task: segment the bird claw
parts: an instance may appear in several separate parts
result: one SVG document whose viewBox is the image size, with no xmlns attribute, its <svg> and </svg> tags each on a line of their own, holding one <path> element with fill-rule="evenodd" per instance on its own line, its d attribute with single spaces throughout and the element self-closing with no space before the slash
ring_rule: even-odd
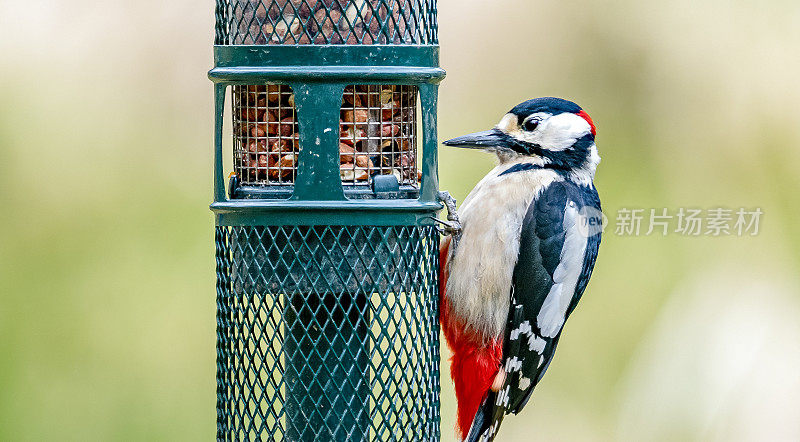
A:
<svg viewBox="0 0 800 442">
<path fill-rule="evenodd" d="M 447 236 L 460 237 L 462 230 L 462 225 L 457 221 L 446 221 L 433 217 L 434 222 L 439 223 L 435 227 L 440 234 Z"/>
<path fill-rule="evenodd" d="M 440 191 L 438 194 L 438 199 L 444 204 L 447 211 L 447 222 L 434 217 L 434 221 L 439 224 L 436 228 L 442 234 L 451 236 L 457 239 L 461 236 L 462 230 L 462 226 L 459 220 L 456 208 L 456 200 L 446 191 Z"/>
</svg>

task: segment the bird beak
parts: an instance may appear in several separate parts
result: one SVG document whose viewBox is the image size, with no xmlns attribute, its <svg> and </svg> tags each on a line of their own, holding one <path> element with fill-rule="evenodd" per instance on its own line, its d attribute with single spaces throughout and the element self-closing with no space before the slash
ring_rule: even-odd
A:
<svg viewBox="0 0 800 442">
<path fill-rule="evenodd" d="M 456 147 L 478 149 L 483 149 L 506 146 L 505 134 L 496 128 L 491 130 L 474 133 L 451 139 L 443 142 L 444 145 Z"/>
</svg>

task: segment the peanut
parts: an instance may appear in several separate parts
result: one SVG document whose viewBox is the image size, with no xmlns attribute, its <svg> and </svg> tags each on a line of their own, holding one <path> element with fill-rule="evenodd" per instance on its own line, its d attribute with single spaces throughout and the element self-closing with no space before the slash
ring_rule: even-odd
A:
<svg viewBox="0 0 800 442">
<path fill-rule="evenodd" d="M 276 84 L 267 84 L 267 96 L 269 103 L 277 103 L 280 98 L 280 92 L 281 86 Z"/>
<path fill-rule="evenodd" d="M 357 155 L 355 158 L 355 164 L 360 167 L 368 169 L 374 168 L 372 162 L 368 156 L 366 155 Z"/>
<path fill-rule="evenodd" d="M 342 112 L 342 119 L 347 123 L 361 123 L 369 121 L 369 112 L 365 109 L 355 109 L 353 110 L 346 110 Z"/>
<path fill-rule="evenodd" d="M 268 125 L 265 123 L 258 123 L 251 126 L 250 135 L 253 137 L 258 138 L 262 138 L 267 136 L 268 132 Z"/>
<path fill-rule="evenodd" d="M 369 173 L 363 168 L 355 167 L 354 163 L 345 163 L 340 165 L 340 178 L 345 181 L 361 181 L 365 180 L 369 178 Z"/>
<path fill-rule="evenodd" d="M 386 138 L 398 135 L 400 131 L 400 127 L 395 124 L 386 123 L 381 125 L 381 136 Z"/>
<path fill-rule="evenodd" d="M 251 140 L 248 144 L 247 148 L 249 153 L 257 153 L 266 152 L 267 150 L 266 146 L 266 142 L 262 140 Z"/>
<path fill-rule="evenodd" d="M 239 110 L 238 116 L 240 121 L 249 122 L 256 122 L 258 119 L 258 110 L 254 107 L 250 107 L 244 104 L 241 104 L 242 107 Z"/>
<path fill-rule="evenodd" d="M 410 155 L 406 154 L 402 154 L 399 159 L 400 166 L 404 167 L 408 167 L 412 165 L 413 164 L 413 160 Z"/>
<path fill-rule="evenodd" d="M 368 179 L 369 178 L 369 174 L 366 170 L 362 169 L 356 169 L 355 174 L 355 180 L 359 181 L 363 181 Z"/>
<path fill-rule="evenodd" d="M 292 148 L 289 140 L 285 139 L 279 139 L 274 141 L 270 149 L 270 152 L 280 153 L 287 152 L 291 152 Z"/>
<path fill-rule="evenodd" d="M 356 94 L 351 86 L 348 86 L 345 90 L 343 96 L 343 100 L 342 107 L 348 106 L 349 107 L 362 107 L 363 100 L 362 99 L 362 94 Z"/>
<path fill-rule="evenodd" d="M 340 143 L 340 161 L 343 163 L 352 163 L 353 161 L 355 152 L 354 148 L 347 144 Z"/>
<path fill-rule="evenodd" d="M 381 117 L 383 121 L 392 121 L 395 112 L 399 110 L 399 103 L 393 101 L 389 101 L 389 102 L 381 105 Z"/>
<path fill-rule="evenodd" d="M 279 163 L 279 167 L 283 169 L 283 174 L 285 175 L 288 173 L 290 176 L 295 165 L 296 160 L 296 156 L 293 154 L 287 154 L 280 158 Z"/>
<path fill-rule="evenodd" d="M 272 167 L 269 171 L 269 178 L 274 180 L 282 177 L 283 178 L 291 177 L 292 176 L 295 164 L 295 154 L 288 154 L 283 156 L 278 160 L 278 164 Z"/>
<path fill-rule="evenodd" d="M 344 181 L 353 181 L 355 177 L 355 167 L 353 163 L 343 163 L 340 167 L 340 178 Z"/>
<path fill-rule="evenodd" d="M 380 93 L 380 101 L 381 105 L 387 104 L 393 100 L 393 91 L 390 89 L 382 89 Z"/>
<path fill-rule="evenodd" d="M 247 92 L 251 94 L 258 94 L 262 93 L 266 91 L 266 89 L 264 85 L 248 85 L 247 88 Z"/>
<path fill-rule="evenodd" d="M 343 42 L 341 36 L 336 32 L 338 24 L 342 17 L 341 11 L 335 10 L 325 11 L 325 9 L 321 9 L 314 14 L 314 20 L 310 20 L 310 32 L 316 35 L 314 42 L 317 44 L 340 44 Z"/>
<path fill-rule="evenodd" d="M 280 128 L 279 130 L 281 135 L 285 137 L 291 137 L 294 132 L 294 120 L 292 116 L 283 118 L 280 122 Z"/>
</svg>

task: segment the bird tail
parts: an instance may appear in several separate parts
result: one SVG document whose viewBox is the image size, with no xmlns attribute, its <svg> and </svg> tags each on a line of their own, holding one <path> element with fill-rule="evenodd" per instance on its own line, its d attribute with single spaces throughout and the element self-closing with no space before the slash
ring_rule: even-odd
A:
<svg viewBox="0 0 800 442">
<path fill-rule="evenodd" d="M 488 391 L 474 417 L 471 427 L 466 436 L 465 442 L 489 442 L 493 441 L 506 414 L 510 412 L 517 413 L 530 396 L 530 393 L 522 399 L 522 404 L 515 402 L 510 402 L 509 387 L 512 382 L 518 382 L 519 373 L 515 372 L 511 377 L 507 376 L 504 383 L 498 392 Z M 509 347 L 503 350 L 498 343 L 496 347 L 498 362 L 503 354 L 519 354 L 520 339 L 512 340 L 507 332 L 504 342 Z M 523 318 L 522 307 L 518 305 L 510 318 L 511 323 L 507 330 L 511 330 L 519 326 Z"/>
<path fill-rule="evenodd" d="M 505 414 L 503 409 L 496 404 L 498 394 L 494 392 L 489 391 L 476 414 L 471 427 L 463 442 L 489 442 L 493 441 Z"/>
<path fill-rule="evenodd" d="M 492 406 L 496 397 L 496 393 L 490 391 L 482 402 L 476 414 L 469 430 L 463 442 L 479 442 L 482 436 L 491 425 Z"/>
</svg>

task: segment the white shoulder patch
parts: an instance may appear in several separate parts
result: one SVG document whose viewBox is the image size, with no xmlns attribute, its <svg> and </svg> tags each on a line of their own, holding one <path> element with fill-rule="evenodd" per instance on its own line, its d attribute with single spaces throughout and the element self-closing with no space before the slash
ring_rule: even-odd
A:
<svg viewBox="0 0 800 442">
<path fill-rule="evenodd" d="M 569 201 L 565 210 L 563 225 L 565 237 L 560 256 L 560 261 L 554 272 L 553 278 L 554 282 L 537 316 L 537 323 L 543 337 L 556 337 L 564 324 L 567 310 L 572 300 L 583 266 L 584 257 L 587 244 L 587 238 L 581 234 L 578 228 L 579 213 L 574 202 Z"/>
</svg>

